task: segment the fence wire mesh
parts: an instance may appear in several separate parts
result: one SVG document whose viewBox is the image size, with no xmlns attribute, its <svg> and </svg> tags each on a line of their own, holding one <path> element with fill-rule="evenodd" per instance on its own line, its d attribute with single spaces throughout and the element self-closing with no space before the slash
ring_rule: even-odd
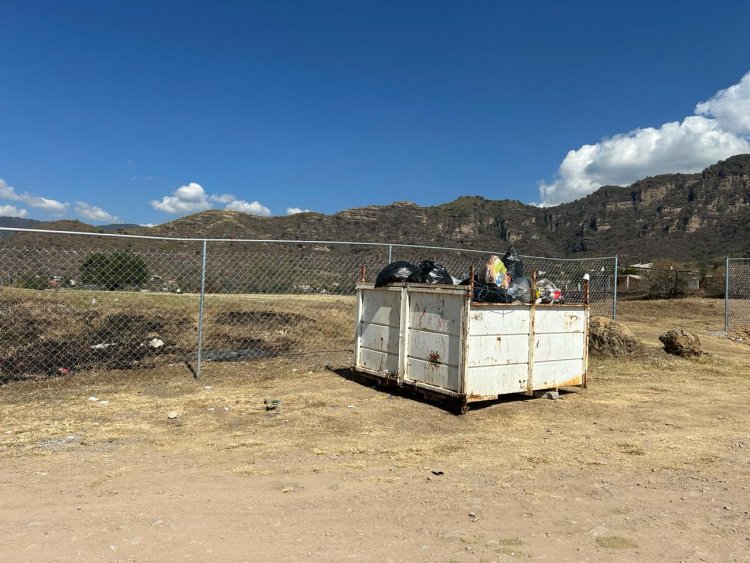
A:
<svg viewBox="0 0 750 563">
<path fill-rule="evenodd" d="M 750 258 L 727 258 L 725 268 L 725 330 L 729 333 L 737 332 L 741 338 L 750 338 Z"/>
<path fill-rule="evenodd" d="M 200 254 L 196 252 L 43 249 L 35 248 L 1 248 L 0 253 L 0 285 L 0 381 L 67 375 L 80 370 L 131 370 L 178 362 L 188 358 L 195 348 L 200 267 Z"/>
<path fill-rule="evenodd" d="M 699 272 L 694 271 L 657 268 L 640 267 L 636 268 L 626 268 L 618 278 L 618 293 L 622 298 L 631 299 L 672 299 L 686 297 L 701 289 L 701 281 Z"/>
<path fill-rule="evenodd" d="M 304 354 L 344 354 L 347 360 L 351 354 L 354 336 L 355 286 L 361 271 L 376 271 L 387 262 L 386 248 L 353 245 L 248 243 L 239 247 L 223 242 L 209 242 L 207 246 L 206 286 L 202 354 L 202 373 L 215 374 L 215 362 L 240 361 Z"/>
<path fill-rule="evenodd" d="M 9 246 L 6 241 L 0 248 L 0 383 L 26 379 L 46 380 L 79 372 L 117 372 L 123 381 L 161 380 L 176 370 L 212 378 L 231 363 L 238 369 L 250 362 L 283 356 L 317 355 L 326 363 L 350 361 L 354 336 L 355 286 L 363 271 L 368 282 L 390 261 L 407 260 L 416 263 L 427 258 L 444 264 L 455 278 L 466 277 L 471 267 L 478 269 L 488 258 L 487 252 L 413 246 L 362 243 L 167 239 L 99 238 L 82 244 L 83 236 L 43 234 L 44 245 Z M 522 256 L 526 273 L 549 279 L 562 290 L 568 302 L 582 302 L 584 273 L 589 275 L 592 314 L 612 316 L 615 310 L 616 259 L 608 258 L 569 260 Z"/>
</svg>

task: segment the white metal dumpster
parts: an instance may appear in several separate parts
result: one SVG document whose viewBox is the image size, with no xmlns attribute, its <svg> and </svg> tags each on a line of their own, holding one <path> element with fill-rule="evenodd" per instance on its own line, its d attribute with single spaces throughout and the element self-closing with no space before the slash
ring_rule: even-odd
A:
<svg viewBox="0 0 750 563">
<path fill-rule="evenodd" d="M 494 399 L 503 394 L 516 393 L 532 394 L 536 390 L 586 385 L 589 305 L 488 304 L 471 302 L 472 287 L 405 283 L 378 288 L 361 282 L 357 287 L 355 371 L 401 386 L 409 386 L 431 394 L 454 399 L 465 413 L 467 403 Z"/>
</svg>

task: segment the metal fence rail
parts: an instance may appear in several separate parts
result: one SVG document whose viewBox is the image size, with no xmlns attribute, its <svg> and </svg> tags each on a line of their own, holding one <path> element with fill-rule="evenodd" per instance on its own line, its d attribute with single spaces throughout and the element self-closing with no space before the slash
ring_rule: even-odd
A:
<svg viewBox="0 0 750 563">
<path fill-rule="evenodd" d="M 725 331 L 738 330 L 744 330 L 750 335 L 750 258 L 727 258 L 725 265 Z"/>
<path fill-rule="evenodd" d="M 283 241 L 145 237 L 111 234 L 38 231 L 27 229 L 0 229 L 24 235 L 0 240 L 0 382 L 67 374 L 75 371 L 134 370 L 186 363 L 196 377 L 209 376 L 224 362 L 243 362 L 281 356 L 350 352 L 353 344 L 354 286 L 363 271 L 370 282 L 389 261 L 430 259 L 444 264 L 454 277 L 462 278 L 485 262 L 491 251 L 472 251 L 453 248 L 332 241 Z M 616 308 L 617 258 L 565 259 L 522 257 L 526 273 L 549 279 L 562 289 L 569 302 L 581 301 L 583 274 L 589 274 L 592 314 L 615 316 Z"/>
</svg>

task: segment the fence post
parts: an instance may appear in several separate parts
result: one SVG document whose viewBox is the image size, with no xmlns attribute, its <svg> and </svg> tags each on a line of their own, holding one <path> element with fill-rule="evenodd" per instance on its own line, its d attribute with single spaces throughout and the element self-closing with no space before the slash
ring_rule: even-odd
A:
<svg viewBox="0 0 750 563">
<path fill-rule="evenodd" d="M 729 281 L 730 269 L 730 260 L 728 255 L 725 260 L 725 277 L 724 298 L 725 304 L 724 319 L 724 331 L 728 333 L 729 327 L 729 293 L 730 285 Z"/>
<path fill-rule="evenodd" d="M 388 263 L 389 265 L 392 261 L 392 250 L 393 248 L 391 244 L 389 244 L 388 247 Z"/>
<path fill-rule="evenodd" d="M 618 278 L 619 259 L 618 255 L 615 255 L 614 262 L 614 283 L 613 300 L 612 319 L 616 321 L 617 309 L 617 304 Z"/>
<path fill-rule="evenodd" d="M 206 270 L 207 242 L 204 238 L 202 245 L 202 255 L 201 278 L 199 305 L 198 333 L 197 352 L 197 358 L 196 379 L 200 379 L 201 376 L 202 360 L 203 328 L 204 314 L 205 288 Z"/>
</svg>

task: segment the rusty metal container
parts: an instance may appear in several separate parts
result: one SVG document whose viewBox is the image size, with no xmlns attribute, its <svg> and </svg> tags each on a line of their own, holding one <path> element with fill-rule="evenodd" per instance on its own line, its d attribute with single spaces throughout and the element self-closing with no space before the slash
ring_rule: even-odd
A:
<svg viewBox="0 0 750 563">
<path fill-rule="evenodd" d="M 411 387 L 427 394 L 454 399 L 464 413 L 468 403 L 495 399 L 503 394 L 520 393 L 532 395 L 535 391 L 570 386 L 586 386 L 589 306 L 585 304 L 551 305 L 514 303 L 510 304 L 489 304 L 472 302 L 472 287 L 407 283 L 378 288 L 361 282 L 357 287 L 355 370 L 382 381 L 404 387 Z"/>
</svg>

